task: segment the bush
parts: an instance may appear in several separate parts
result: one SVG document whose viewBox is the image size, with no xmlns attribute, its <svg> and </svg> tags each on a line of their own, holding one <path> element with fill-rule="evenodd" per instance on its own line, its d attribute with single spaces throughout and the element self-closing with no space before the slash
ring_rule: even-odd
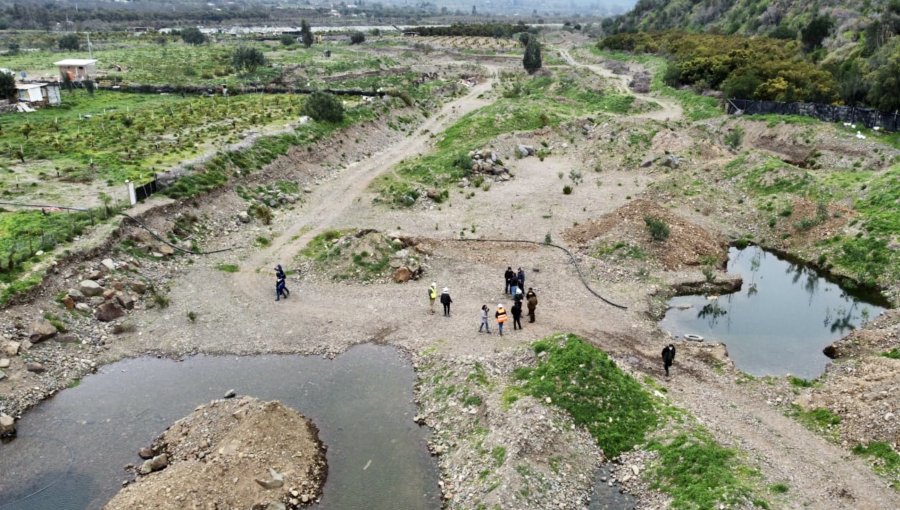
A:
<svg viewBox="0 0 900 510">
<path fill-rule="evenodd" d="M 332 122 L 339 122 L 343 120 L 344 114 L 343 106 L 340 100 L 333 95 L 325 92 L 318 91 L 311 93 L 300 112 L 317 121 Z"/>
<path fill-rule="evenodd" d="M 77 51 L 80 49 L 80 42 L 78 36 L 75 34 L 68 34 L 61 37 L 58 41 L 58 46 L 60 50 L 64 50 Z"/>
<path fill-rule="evenodd" d="M 207 42 L 207 38 L 198 28 L 194 27 L 190 27 L 182 30 L 181 33 L 181 37 L 184 42 L 193 45 L 200 45 Z"/>
<path fill-rule="evenodd" d="M 353 45 L 362 44 L 365 40 L 365 35 L 361 32 L 357 31 L 357 32 L 352 33 L 350 37 L 350 41 L 351 45 Z"/>
<path fill-rule="evenodd" d="M 829 34 L 834 24 L 834 20 L 828 16 L 815 16 L 801 31 L 801 39 L 807 52 L 813 50 L 822 46 L 822 42 Z"/>
<path fill-rule="evenodd" d="M 301 40 L 304 46 L 307 48 L 311 47 L 314 41 L 313 35 L 311 31 L 311 27 L 306 20 L 301 20 Z"/>
<path fill-rule="evenodd" d="M 296 38 L 292 35 L 288 34 L 282 34 L 279 38 L 280 43 L 285 46 L 290 46 L 296 42 Z"/>
<path fill-rule="evenodd" d="M 656 241 L 663 241 L 667 240 L 670 234 L 670 228 L 662 219 L 654 217 L 648 216 L 644 218 L 644 220 L 652 239 Z"/>
<path fill-rule="evenodd" d="M 743 137 L 744 131 L 739 125 L 731 130 L 725 135 L 724 140 L 725 144 L 731 149 L 736 150 L 740 148 L 742 144 Z"/>
<path fill-rule="evenodd" d="M 15 79 L 13 75 L 2 72 L 0 72 L 0 99 L 8 99 L 10 100 L 16 97 Z"/>
<path fill-rule="evenodd" d="M 568 185 L 565 185 L 562 190 L 564 195 L 569 195 L 571 194 L 573 190 L 572 186 Z"/>
<path fill-rule="evenodd" d="M 235 49 L 232 55 L 231 61 L 234 68 L 239 70 L 243 70 L 249 73 L 253 72 L 259 67 L 266 66 L 266 59 L 262 51 L 256 48 L 242 46 Z"/>
<path fill-rule="evenodd" d="M 542 67 L 541 47 L 536 37 L 530 37 L 524 53 L 523 62 L 523 66 L 530 75 Z"/>
</svg>

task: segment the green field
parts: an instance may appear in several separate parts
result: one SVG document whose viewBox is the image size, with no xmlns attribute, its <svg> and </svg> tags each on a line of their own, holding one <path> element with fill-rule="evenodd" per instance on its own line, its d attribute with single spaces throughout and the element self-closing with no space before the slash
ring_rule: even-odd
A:
<svg viewBox="0 0 900 510">
<path fill-rule="evenodd" d="M 58 177 L 64 181 L 88 182 L 98 179 L 118 183 L 128 180 L 146 180 L 156 172 L 160 172 L 179 162 L 205 152 L 213 142 L 237 142 L 239 133 L 252 128 L 285 123 L 298 117 L 304 98 L 294 95 L 245 95 L 229 97 L 182 97 L 175 95 L 142 95 L 99 91 L 92 96 L 83 90 L 63 93 L 64 106 L 42 109 L 28 115 L 9 115 L 0 117 L 0 169 L 12 167 L 27 171 L 32 166 L 43 167 L 42 179 Z M 11 194 L 8 181 L 0 190 L 3 195 Z M 48 175 L 46 162 L 51 163 L 53 172 Z"/>
</svg>

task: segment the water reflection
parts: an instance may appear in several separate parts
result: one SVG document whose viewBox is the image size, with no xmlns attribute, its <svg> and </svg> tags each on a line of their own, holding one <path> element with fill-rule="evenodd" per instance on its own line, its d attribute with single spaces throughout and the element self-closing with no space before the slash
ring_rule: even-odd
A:
<svg viewBox="0 0 900 510">
<path fill-rule="evenodd" d="M 64 510 L 100 507 L 119 490 L 122 479 L 127 477 L 121 466 L 138 461 L 134 451 L 151 440 L 176 420 L 190 413 L 196 406 L 220 397 L 228 388 L 266 400 L 278 400 L 310 417 L 320 429 L 320 437 L 327 446 L 328 476 L 319 510 L 356 508 L 425 510 L 441 508 L 437 469 L 425 446 L 427 430 L 414 425 L 413 385 L 416 379 L 412 367 L 392 347 L 361 345 L 330 361 L 317 356 L 193 357 L 179 363 L 169 360 L 147 359 L 127 360 L 104 367 L 99 374 L 89 376 L 76 388 L 65 391 L 27 413 L 18 424 L 20 437 L 0 447 L 0 509 Z"/>
<path fill-rule="evenodd" d="M 784 260 L 755 246 L 739 250 L 733 247 L 729 253 L 728 271 L 742 275 L 745 283 L 740 291 L 711 301 L 703 296 L 684 296 L 672 298 L 670 307 L 660 326 L 676 335 L 690 333 L 725 342 L 737 367 L 755 375 L 781 375 L 788 373 L 812 379 L 822 372 L 828 360 L 821 352 L 824 347 L 881 313 L 883 308 L 858 296 L 852 295 L 805 266 Z"/>
</svg>

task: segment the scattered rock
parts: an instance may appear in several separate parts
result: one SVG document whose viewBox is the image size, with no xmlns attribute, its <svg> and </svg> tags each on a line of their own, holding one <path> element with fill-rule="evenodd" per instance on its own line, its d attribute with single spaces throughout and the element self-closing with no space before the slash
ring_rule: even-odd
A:
<svg viewBox="0 0 900 510">
<path fill-rule="evenodd" d="M 252 220 L 250 216 L 246 211 L 242 211 L 237 214 L 238 220 L 242 223 L 248 223 Z"/>
<path fill-rule="evenodd" d="M 108 259 L 103 259 L 101 263 L 103 267 L 109 271 L 113 271 L 116 269 L 116 265 L 112 259 L 106 258 Z"/>
<path fill-rule="evenodd" d="M 121 292 L 117 292 L 115 298 L 116 296 L 116 302 L 122 307 L 127 310 L 133 310 L 135 305 L 135 298 L 129 294 Z"/>
<path fill-rule="evenodd" d="M 95 313 L 97 320 L 104 322 L 110 322 L 125 315 L 124 310 L 116 304 L 111 302 L 107 302 L 98 307 Z"/>
<path fill-rule="evenodd" d="M 75 308 L 76 302 L 73 297 L 67 295 L 67 296 L 63 298 L 62 303 L 65 306 L 66 310 L 72 310 Z"/>
<path fill-rule="evenodd" d="M 38 343 L 52 337 L 57 334 L 58 331 L 56 327 L 46 319 L 41 318 L 32 323 L 30 327 L 29 338 L 32 343 Z"/>
<path fill-rule="evenodd" d="M 145 283 L 138 281 L 134 281 L 129 283 L 129 288 L 139 295 L 144 295 L 148 287 Z"/>
<path fill-rule="evenodd" d="M 0 371 L 0 381 L 4 380 L 7 376 L 6 375 L 4 372 Z"/>
<path fill-rule="evenodd" d="M 255 478 L 255 482 L 264 488 L 269 490 L 274 489 L 281 488 L 284 484 L 284 478 L 282 474 L 278 472 L 271 468 L 269 468 L 270 479 Z"/>
<path fill-rule="evenodd" d="M 224 398 L 226 399 L 230 399 L 235 397 L 236 396 L 236 392 L 234 389 L 230 389 L 224 394 Z"/>
<path fill-rule="evenodd" d="M 85 296 L 82 292 L 77 289 L 69 289 L 67 292 L 67 296 L 73 299 L 76 303 L 84 301 Z"/>
<path fill-rule="evenodd" d="M 146 475 L 152 472 L 158 471 L 163 469 L 168 466 L 168 457 L 166 453 L 155 456 L 151 459 L 145 461 L 142 465 L 139 471 L 141 475 Z"/>
<path fill-rule="evenodd" d="M 46 369 L 43 364 L 36 362 L 28 362 L 25 366 L 26 370 L 33 373 L 42 373 L 46 371 Z"/>
<path fill-rule="evenodd" d="M 16 435 L 15 419 L 10 416 L 4 413 L 0 413 L 0 437 L 8 437 Z"/>
<path fill-rule="evenodd" d="M 6 358 L 2 358 L 1 360 L 0 358 L 0 368 L 7 368 L 9 367 L 11 363 L 10 359 Z"/>
<path fill-rule="evenodd" d="M 142 447 L 138 452 L 138 456 L 143 459 L 152 459 L 155 455 L 154 450 L 148 447 Z"/>
<path fill-rule="evenodd" d="M 79 289 L 80 293 L 87 297 L 91 297 L 101 295 L 103 292 L 103 288 L 95 281 L 90 279 L 82 281 L 79 285 Z"/>
<path fill-rule="evenodd" d="M 69 344 L 70 343 L 79 343 L 79 339 L 78 339 L 77 335 L 70 333 L 59 335 L 54 338 L 57 343 Z"/>
<path fill-rule="evenodd" d="M 412 277 L 412 272 L 407 266 L 402 266 L 396 270 L 393 275 L 393 278 L 396 283 L 404 283 L 409 281 Z"/>
<path fill-rule="evenodd" d="M 21 343 L 13 341 L 9 341 L 4 344 L 3 349 L 3 353 L 7 356 L 12 357 L 18 355 L 20 349 Z"/>
<path fill-rule="evenodd" d="M 158 252 L 165 256 L 170 256 L 175 254 L 175 248 L 168 244 L 164 243 L 160 243 L 158 247 Z"/>
<path fill-rule="evenodd" d="M 90 313 L 91 311 L 91 307 L 86 303 L 77 303 L 75 307 L 75 310 L 86 313 Z"/>
</svg>

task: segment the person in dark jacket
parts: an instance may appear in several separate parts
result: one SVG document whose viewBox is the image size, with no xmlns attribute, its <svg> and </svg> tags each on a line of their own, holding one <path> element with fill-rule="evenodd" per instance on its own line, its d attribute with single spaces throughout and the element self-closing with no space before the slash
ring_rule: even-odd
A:
<svg viewBox="0 0 900 510">
<path fill-rule="evenodd" d="M 519 330 L 523 329 L 521 323 L 522 307 L 521 300 L 517 300 L 511 309 L 511 311 L 513 318 L 513 322 L 514 330 L 518 329 Z"/>
<path fill-rule="evenodd" d="M 509 265 L 504 275 L 505 279 L 505 288 L 504 293 L 509 295 L 511 285 L 512 285 L 516 275 Z"/>
<path fill-rule="evenodd" d="M 447 287 L 443 287 L 440 298 L 441 304 L 442 302 L 444 312 L 444 316 L 449 317 L 450 315 L 450 304 L 453 303 L 449 293 L 449 289 Z"/>
<path fill-rule="evenodd" d="M 535 310 L 538 303 L 537 299 L 536 294 L 532 288 L 529 288 L 526 297 L 527 305 L 528 309 L 529 321 L 531 323 L 535 322 Z"/>
<path fill-rule="evenodd" d="M 516 282 L 518 287 L 524 292 L 525 274 L 524 270 L 520 267 L 519 266 L 518 271 L 516 277 L 517 282 Z"/>
<path fill-rule="evenodd" d="M 280 264 L 275 267 L 276 283 L 276 302 L 283 296 L 286 300 L 289 295 L 290 295 L 290 291 L 286 288 L 286 275 Z"/>
<path fill-rule="evenodd" d="M 669 369 L 672 365 L 674 361 L 676 353 L 676 350 L 673 344 L 670 344 L 662 350 L 662 356 L 664 364 L 665 374 L 668 378 L 669 374 Z"/>
</svg>

